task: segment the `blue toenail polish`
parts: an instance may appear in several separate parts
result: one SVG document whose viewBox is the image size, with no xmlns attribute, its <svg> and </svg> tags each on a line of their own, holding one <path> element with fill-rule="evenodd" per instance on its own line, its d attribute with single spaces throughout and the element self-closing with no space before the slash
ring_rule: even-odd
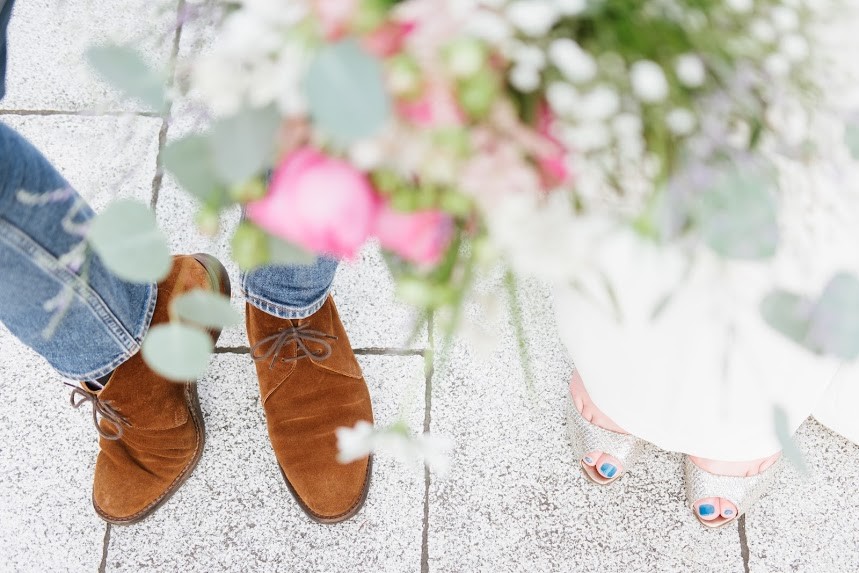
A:
<svg viewBox="0 0 859 573">
<path fill-rule="evenodd" d="M 724 515 L 728 516 L 733 515 L 734 511 L 730 509 L 726 509 L 725 511 L 724 509 Z"/>
<path fill-rule="evenodd" d="M 592 464 L 593 462 L 592 458 L 588 456 L 584 457 L 584 462 L 587 464 Z"/>
<path fill-rule="evenodd" d="M 699 515 L 704 516 L 709 516 L 715 513 L 715 507 L 711 504 L 702 504 L 698 509 Z"/>
<path fill-rule="evenodd" d="M 617 472 L 617 468 L 613 465 L 609 463 L 605 463 L 600 466 L 599 470 L 601 474 L 608 478 L 612 478 Z"/>
</svg>

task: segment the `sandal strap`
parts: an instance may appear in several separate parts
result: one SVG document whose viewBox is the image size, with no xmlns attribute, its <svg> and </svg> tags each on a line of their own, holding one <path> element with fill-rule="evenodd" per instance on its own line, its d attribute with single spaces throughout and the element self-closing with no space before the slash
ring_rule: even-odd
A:
<svg viewBox="0 0 859 573">
<path fill-rule="evenodd" d="M 571 397 L 569 397 L 567 415 L 570 438 L 578 460 L 588 452 L 598 450 L 617 458 L 623 465 L 624 471 L 628 470 L 640 456 L 643 450 L 644 441 L 630 434 L 623 434 L 602 428 L 586 420 L 578 410 Z"/>
<path fill-rule="evenodd" d="M 747 477 L 727 476 L 712 474 L 695 465 L 686 455 L 684 459 L 685 473 L 685 484 L 688 504 L 692 509 L 694 503 L 701 499 L 712 497 L 720 497 L 726 499 L 734 504 L 738 509 L 737 517 L 743 514 L 766 493 L 773 481 L 781 464 L 781 458 L 774 463 L 770 468 L 759 474 Z"/>
</svg>

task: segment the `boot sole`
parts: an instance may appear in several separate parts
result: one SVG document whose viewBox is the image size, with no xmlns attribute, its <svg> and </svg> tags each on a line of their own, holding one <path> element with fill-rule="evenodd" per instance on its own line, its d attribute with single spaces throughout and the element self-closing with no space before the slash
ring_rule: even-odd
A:
<svg viewBox="0 0 859 573">
<path fill-rule="evenodd" d="M 205 425 L 196 382 L 184 383 L 186 402 L 192 417 L 199 439 L 198 447 L 193 458 L 165 492 L 150 505 L 139 512 L 127 518 L 116 518 L 105 514 L 98 506 L 93 498 L 92 503 L 97 514 L 105 521 L 114 525 L 132 525 L 145 519 L 167 502 L 178 489 L 184 484 L 194 471 L 202 456 L 205 445 Z M 209 254 L 199 253 L 191 256 L 207 270 L 212 288 L 229 298 L 231 294 L 231 285 L 228 273 L 219 260 Z M 215 345 L 221 335 L 221 330 L 210 330 L 210 334 Z"/>
<path fill-rule="evenodd" d="M 373 457 L 371 454 L 368 459 L 368 464 L 364 483 L 361 495 L 349 510 L 342 514 L 334 516 L 324 516 L 316 513 L 311 510 L 298 494 L 287 477 L 279 463 L 278 467 L 290 493 L 304 513 L 312 520 L 321 524 L 336 524 L 348 520 L 359 512 L 365 504 L 369 492 L 372 473 Z"/>
</svg>

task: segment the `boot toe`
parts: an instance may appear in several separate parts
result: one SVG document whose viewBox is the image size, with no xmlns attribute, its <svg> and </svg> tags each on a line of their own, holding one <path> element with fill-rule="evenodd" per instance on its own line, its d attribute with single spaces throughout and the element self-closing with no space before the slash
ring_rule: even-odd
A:
<svg viewBox="0 0 859 573">
<path fill-rule="evenodd" d="M 301 468 L 296 471 L 283 472 L 289 486 L 293 494 L 312 519 L 327 523 L 333 523 L 345 520 L 354 515 L 362 506 L 367 494 L 371 473 L 371 458 L 343 465 L 333 460 L 330 464 Z"/>
</svg>

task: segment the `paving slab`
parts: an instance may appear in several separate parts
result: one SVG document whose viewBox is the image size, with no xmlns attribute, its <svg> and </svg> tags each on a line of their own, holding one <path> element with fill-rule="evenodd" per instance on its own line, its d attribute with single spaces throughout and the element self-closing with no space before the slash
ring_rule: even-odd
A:
<svg viewBox="0 0 859 573">
<path fill-rule="evenodd" d="M 0 385 L 5 390 L 0 404 L 0 570 L 19 573 L 68 572 L 92 572 L 97 570 L 101 559 L 105 527 L 91 506 L 91 486 L 98 446 L 98 437 L 88 412 L 74 410 L 69 404 L 69 391 L 45 361 L 19 342 L 0 325 Z"/>
<path fill-rule="evenodd" d="M 529 349 L 534 362 L 534 390 L 529 390 L 521 369 L 509 318 L 504 312 L 494 330 L 500 332 L 500 347 L 484 356 L 466 343 L 455 344 L 445 364 L 438 365 L 432 388 L 432 431 L 451 435 L 457 444 L 449 479 L 432 481 L 430 489 L 429 568 L 433 573 L 471 571 L 626 571 L 743 572 L 743 564 L 737 525 L 713 532 L 700 526 L 685 505 L 681 475 L 681 456 L 649 448 L 643 462 L 609 487 L 594 486 L 582 476 L 567 438 L 565 418 L 567 387 L 572 365 L 555 332 L 550 293 L 535 284 L 524 284 L 520 294 L 528 327 Z"/>
<path fill-rule="evenodd" d="M 859 447 L 810 418 L 798 432 L 797 441 L 804 454 L 810 473 L 804 478 L 792 467 L 787 467 L 779 476 L 771 491 L 746 517 L 750 573 L 802 572 L 831 573 L 859 571 L 859 527 L 856 522 L 859 511 L 859 496 L 856 491 L 859 480 Z"/>
<path fill-rule="evenodd" d="M 207 448 L 195 473 L 162 509 L 146 520 L 132 527 L 112 527 L 106 570 L 184 572 L 241 571 L 366 571 L 405 572 L 420 571 L 424 483 L 423 470 L 378 456 L 367 504 L 356 517 L 340 525 L 321 525 L 311 521 L 302 513 L 285 487 L 267 436 L 253 364 L 246 354 L 220 354 L 215 357 L 207 375 L 200 383 L 200 395 L 207 428 Z M 403 417 L 414 427 L 421 427 L 424 414 L 423 391 L 425 382 L 422 357 L 373 357 L 359 358 L 371 390 L 377 422 L 385 424 L 396 420 L 405 396 L 413 396 Z"/>
<path fill-rule="evenodd" d="M 0 120 L 19 132 L 38 148 L 73 187 L 97 210 L 104 208 L 108 203 L 119 197 L 133 198 L 148 204 L 150 200 L 158 150 L 158 134 L 162 122 L 158 119 L 131 115 L 125 116 L 33 115 L 4 115 L 0 114 Z"/>
<path fill-rule="evenodd" d="M 140 102 L 122 100 L 116 91 L 93 75 L 82 57 L 87 47 L 108 42 L 129 43 L 139 46 L 144 57 L 151 65 L 167 70 L 173 45 L 177 0 L 124 0 L 121 5 L 93 0 L 27 0 L 17 2 L 9 31 L 9 63 L 6 98 L 0 104 L 0 109 L 17 110 L 145 110 L 146 106 Z"/>
</svg>

